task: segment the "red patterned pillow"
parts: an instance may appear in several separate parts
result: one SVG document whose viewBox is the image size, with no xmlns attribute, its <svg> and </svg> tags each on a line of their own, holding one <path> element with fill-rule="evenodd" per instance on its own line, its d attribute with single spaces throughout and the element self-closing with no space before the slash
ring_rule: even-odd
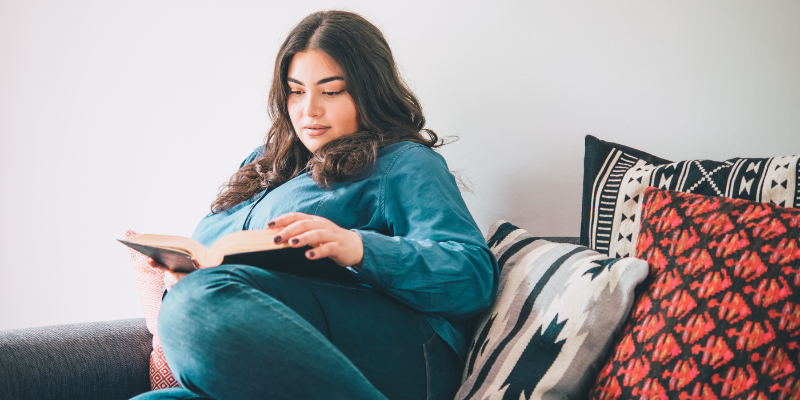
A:
<svg viewBox="0 0 800 400">
<path fill-rule="evenodd" d="M 800 399 L 800 210 L 762 203 L 717 197 L 710 197 L 648 188 L 644 194 L 641 228 L 636 251 L 637 258 L 648 260 L 650 272 L 623 332 L 618 336 L 612 356 L 601 370 L 591 394 L 592 399 L 640 398 L 655 399 Z"/>
<path fill-rule="evenodd" d="M 147 328 L 153 335 L 153 350 L 150 357 L 150 380 L 152 390 L 175 387 L 180 386 L 173 376 L 166 362 L 160 342 L 157 326 L 158 316 L 161 305 L 163 290 L 163 272 L 149 266 L 150 258 L 129 248 L 129 256 L 136 275 L 136 279 L 143 305 Z M 132 231 L 125 232 L 126 239 L 135 237 L 139 235 Z"/>
</svg>

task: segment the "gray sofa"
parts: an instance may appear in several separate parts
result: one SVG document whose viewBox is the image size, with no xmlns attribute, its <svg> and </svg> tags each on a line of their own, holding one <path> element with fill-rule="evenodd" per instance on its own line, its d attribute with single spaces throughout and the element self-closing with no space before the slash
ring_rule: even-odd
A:
<svg viewBox="0 0 800 400">
<path fill-rule="evenodd" d="M 145 325 L 145 319 L 122 320 L 50 326 L 0 331 L 0 400 L 94 399 L 102 400 L 127 399 L 150 389 L 149 374 L 149 359 L 152 337 Z"/>
<path fill-rule="evenodd" d="M 0 400 L 49 400 L 54 399 L 106 400 L 127 399 L 150 390 L 149 373 L 149 359 L 152 337 L 146 327 L 144 318 L 134 319 L 73 324 L 0 331 Z M 575 237 L 544 238 L 558 242 L 578 244 L 579 239 Z"/>
</svg>

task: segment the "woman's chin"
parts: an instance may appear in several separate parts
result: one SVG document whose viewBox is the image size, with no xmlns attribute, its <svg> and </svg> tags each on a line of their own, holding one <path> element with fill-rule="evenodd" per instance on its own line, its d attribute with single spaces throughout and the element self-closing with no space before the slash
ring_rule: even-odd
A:
<svg viewBox="0 0 800 400">
<path fill-rule="evenodd" d="M 354 129 L 351 133 L 342 134 L 341 131 L 337 131 L 325 130 L 321 133 L 312 133 L 310 134 L 304 131 L 300 134 L 298 136 L 303 144 L 311 153 L 315 153 L 317 149 L 318 149 L 327 143 L 338 138 L 349 135 L 356 132 L 358 129 Z"/>
<path fill-rule="evenodd" d="M 304 145 L 311 153 L 315 153 L 318 149 L 335 138 L 333 135 L 325 134 L 327 135 L 304 135 L 300 137 L 301 141 Z"/>
<path fill-rule="evenodd" d="M 301 141 L 306 148 L 309 152 L 314 153 L 323 145 L 328 142 L 327 141 L 323 141 L 318 139 L 319 138 L 311 138 L 305 137 L 307 138 L 301 138 Z"/>
</svg>

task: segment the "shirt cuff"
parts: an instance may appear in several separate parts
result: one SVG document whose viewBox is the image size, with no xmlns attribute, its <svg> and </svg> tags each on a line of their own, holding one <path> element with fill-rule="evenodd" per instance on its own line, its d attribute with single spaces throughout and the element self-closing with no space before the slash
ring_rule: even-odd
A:
<svg viewBox="0 0 800 400">
<path fill-rule="evenodd" d="M 358 273 L 359 278 L 374 287 L 384 289 L 390 287 L 394 280 L 396 267 L 400 249 L 400 242 L 398 238 L 384 235 L 373 231 L 361 230 L 352 230 L 360 235 L 363 245 L 363 255 L 362 266 Z"/>
</svg>

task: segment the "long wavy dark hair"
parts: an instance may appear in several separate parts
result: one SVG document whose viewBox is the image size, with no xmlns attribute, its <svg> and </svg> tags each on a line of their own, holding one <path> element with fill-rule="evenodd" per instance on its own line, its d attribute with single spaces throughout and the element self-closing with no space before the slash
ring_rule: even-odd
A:
<svg viewBox="0 0 800 400">
<path fill-rule="evenodd" d="M 299 175 L 305 169 L 320 187 L 326 188 L 333 182 L 340 182 L 367 172 L 374 166 L 379 148 L 401 141 L 411 141 L 433 148 L 443 145 L 434 131 L 425 128 L 425 119 L 419 102 L 399 75 L 391 50 L 379 29 L 358 14 L 341 11 L 321 11 L 307 16 L 291 31 L 277 55 L 268 100 L 268 111 L 273 123 L 266 136 L 263 157 L 243 166 L 221 188 L 218 196 L 211 206 L 213 213 L 224 211 L 250 198 L 268 186 L 278 186 Z M 313 154 L 307 150 L 295 133 L 287 109 L 289 89 L 287 81 L 289 67 L 295 54 L 308 50 L 323 51 L 336 62 L 343 74 L 346 89 L 355 102 L 361 130 L 326 143 Z"/>
</svg>

